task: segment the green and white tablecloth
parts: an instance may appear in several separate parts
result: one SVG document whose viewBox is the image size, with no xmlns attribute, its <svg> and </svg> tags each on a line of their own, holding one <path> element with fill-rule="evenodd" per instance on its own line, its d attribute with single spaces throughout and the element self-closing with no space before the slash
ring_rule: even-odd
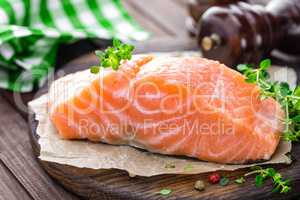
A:
<svg viewBox="0 0 300 200">
<path fill-rule="evenodd" d="M 130 17 L 121 4 L 119 0 L 0 0 L 0 88 L 21 92 L 26 92 L 31 91 L 34 87 L 42 84 L 46 79 L 48 73 L 53 70 L 55 62 L 58 45 L 62 43 L 71 42 L 85 38 L 98 38 L 109 39 L 113 37 L 125 40 L 145 40 L 149 35 Z"/>
</svg>

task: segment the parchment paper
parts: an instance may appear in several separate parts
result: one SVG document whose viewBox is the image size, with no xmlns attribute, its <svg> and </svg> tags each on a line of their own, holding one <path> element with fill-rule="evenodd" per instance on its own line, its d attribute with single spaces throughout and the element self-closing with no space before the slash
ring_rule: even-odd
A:
<svg viewBox="0 0 300 200">
<path fill-rule="evenodd" d="M 64 140 L 60 138 L 55 128 L 49 118 L 47 105 L 48 101 L 48 93 L 28 103 L 35 116 L 38 123 L 36 132 L 40 137 L 39 142 L 41 149 L 39 159 L 52 162 L 69 165 L 81 168 L 104 169 L 119 169 L 127 171 L 132 176 L 137 175 L 146 177 L 163 174 L 195 174 L 220 170 L 234 170 L 249 167 L 255 165 L 271 164 L 284 163 L 288 164 L 292 162 L 285 154 L 291 151 L 291 143 L 281 141 L 276 152 L 273 156 L 271 160 L 262 163 L 247 165 L 228 165 L 205 162 L 185 157 L 178 157 L 155 154 L 128 146 L 119 146 L 100 143 L 93 143 L 88 141 L 68 140 Z M 82 77 L 85 72 L 77 72 L 77 73 L 69 75 L 60 79 L 61 84 L 68 80 L 72 80 L 74 76 Z M 291 85 L 295 85 L 296 76 L 294 71 L 289 68 L 287 76 Z M 187 52 L 179 53 L 156 54 L 160 56 L 169 55 L 181 56 L 190 55 L 199 55 L 193 52 Z M 273 67 L 272 75 L 281 70 L 279 67 Z M 169 168 L 170 165 L 175 166 L 174 168 Z M 281 77 L 283 72 L 279 72 Z"/>
</svg>

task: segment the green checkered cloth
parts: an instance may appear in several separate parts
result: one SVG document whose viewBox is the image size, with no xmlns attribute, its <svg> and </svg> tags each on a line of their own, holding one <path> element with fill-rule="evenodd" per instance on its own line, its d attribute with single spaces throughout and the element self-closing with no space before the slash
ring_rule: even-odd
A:
<svg viewBox="0 0 300 200">
<path fill-rule="evenodd" d="M 124 40 L 144 40 L 148 38 L 149 34 L 142 29 L 128 14 L 123 7 L 119 0 L 0 0 L 0 88 L 3 88 L 19 92 L 27 92 L 31 91 L 36 87 L 41 86 L 45 81 L 49 72 L 53 71 L 56 58 L 57 49 L 59 44 L 73 42 L 80 39 L 93 39 L 97 38 L 108 39 L 115 37 Z"/>
</svg>

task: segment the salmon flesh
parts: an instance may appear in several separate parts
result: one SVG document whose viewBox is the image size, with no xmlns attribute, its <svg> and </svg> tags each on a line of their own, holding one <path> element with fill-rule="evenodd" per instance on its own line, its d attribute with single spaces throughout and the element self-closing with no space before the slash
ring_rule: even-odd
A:
<svg viewBox="0 0 300 200">
<path fill-rule="evenodd" d="M 229 68 L 218 62 L 202 58 L 192 57 L 166 57 L 140 56 L 128 61 L 124 61 L 117 72 L 110 69 L 101 69 L 99 74 L 92 74 L 87 70 L 76 76 L 67 76 L 53 83 L 49 93 L 49 107 L 50 117 L 60 136 L 65 139 L 87 139 L 91 141 L 119 145 L 124 144 L 140 148 L 157 153 L 171 155 L 183 155 L 206 161 L 221 163 L 239 164 L 271 159 L 279 143 L 283 126 L 282 121 L 284 113 L 279 104 L 273 98 L 261 99 L 259 86 L 245 82 L 245 77 L 238 72 Z"/>
</svg>

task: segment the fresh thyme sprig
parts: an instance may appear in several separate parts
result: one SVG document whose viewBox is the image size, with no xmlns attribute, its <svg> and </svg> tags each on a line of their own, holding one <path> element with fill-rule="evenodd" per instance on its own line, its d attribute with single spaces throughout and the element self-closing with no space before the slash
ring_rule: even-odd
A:
<svg viewBox="0 0 300 200">
<path fill-rule="evenodd" d="M 288 192 L 291 190 L 290 183 L 290 181 L 288 180 L 284 180 L 281 175 L 280 173 L 276 172 L 277 171 L 273 168 L 269 168 L 263 169 L 263 168 L 259 166 L 255 166 L 250 169 L 254 170 L 244 175 L 247 176 L 254 174 L 257 174 L 255 180 L 255 184 L 257 187 L 261 187 L 265 181 L 269 178 L 271 178 L 273 182 L 274 186 L 273 192 L 287 193 Z"/>
<path fill-rule="evenodd" d="M 285 117 L 283 120 L 285 127 L 283 134 L 283 138 L 288 141 L 299 141 L 300 137 L 300 87 L 298 86 L 293 90 L 289 87 L 288 83 L 284 82 L 272 82 L 268 73 L 267 70 L 271 65 L 271 59 L 265 59 L 260 63 L 259 68 L 254 68 L 250 65 L 242 64 L 237 66 L 238 70 L 242 72 L 246 77 L 245 81 L 250 83 L 254 83 L 258 85 L 261 89 L 261 98 L 266 98 L 271 97 L 278 101 L 282 107 L 285 113 Z"/>
<path fill-rule="evenodd" d="M 113 40 L 113 45 L 112 47 L 108 47 L 106 50 L 102 51 L 98 50 L 94 52 L 99 59 L 100 65 L 98 66 L 92 66 L 90 69 L 91 73 L 97 74 L 100 70 L 101 67 L 106 68 L 110 67 L 114 70 L 118 70 L 120 65 L 123 60 L 130 60 L 132 56 L 132 53 L 134 49 L 134 46 L 127 44 L 122 43 L 120 40 L 114 39 Z"/>
<path fill-rule="evenodd" d="M 245 65 L 245 64 L 237 66 L 238 70 L 242 72 L 246 77 L 245 81 L 251 83 L 257 84 L 260 88 L 260 95 L 262 99 L 269 98 L 273 98 L 279 102 L 285 113 L 285 118 L 284 116 L 283 122 L 285 126 L 283 133 L 283 138 L 288 141 L 299 141 L 300 137 L 300 87 L 298 86 L 293 90 L 289 87 L 288 83 L 284 82 L 272 82 L 269 75 L 267 71 L 271 65 L 271 59 L 265 59 L 260 63 L 259 67 L 255 69 L 250 65 Z M 272 168 L 268 168 L 264 169 L 258 166 L 252 168 L 253 171 L 244 175 L 247 176 L 253 174 L 257 174 L 255 180 L 256 186 L 259 187 L 264 183 L 266 179 L 271 178 L 274 184 L 274 192 L 286 193 L 290 191 L 291 189 L 289 180 L 283 180 L 281 174 L 277 172 Z"/>
</svg>

